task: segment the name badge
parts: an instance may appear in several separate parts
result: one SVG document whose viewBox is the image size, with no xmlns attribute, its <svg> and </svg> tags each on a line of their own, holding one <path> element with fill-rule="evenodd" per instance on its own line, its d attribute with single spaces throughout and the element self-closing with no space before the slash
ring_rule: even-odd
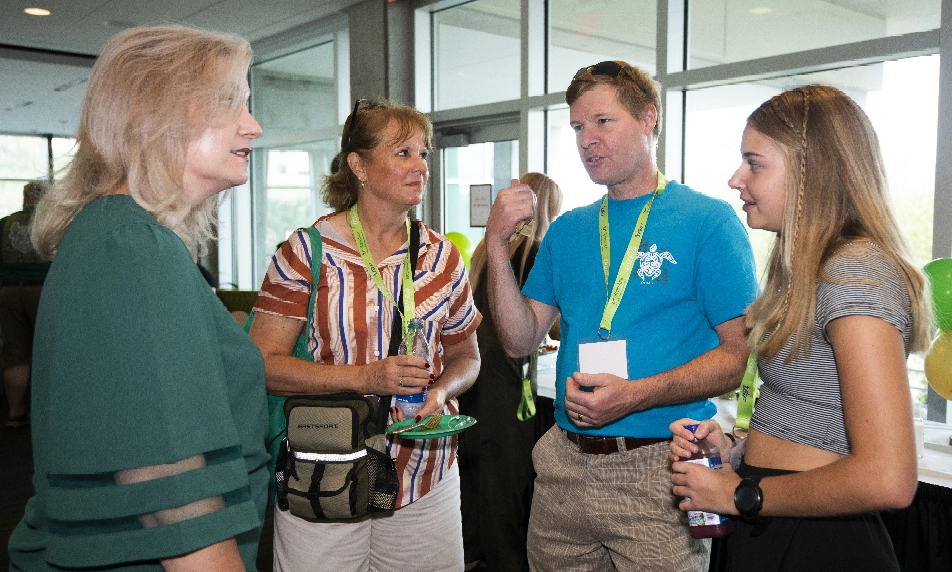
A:
<svg viewBox="0 0 952 572">
<path fill-rule="evenodd" d="M 614 337 L 610 340 L 594 339 L 580 341 L 578 348 L 579 373 L 606 373 L 618 376 L 623 379 L 628 379 L 627 339 Z"/>
</svg>

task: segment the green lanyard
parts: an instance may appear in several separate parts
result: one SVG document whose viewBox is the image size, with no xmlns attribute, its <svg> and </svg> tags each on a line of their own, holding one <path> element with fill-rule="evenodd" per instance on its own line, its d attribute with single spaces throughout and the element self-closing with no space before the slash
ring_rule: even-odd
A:
<svg viewBox="0 0 952 572">
<path fill-rule="evenodd" d="M 749 356 L 745 373 L 739 391 L 735 428 L 749 431 L 749 427 L 754 407 L 757 392 L 758 374 L 758 369 L 757 352 L 752 352 Z"/>
<path fill-rule="evenodd" d="M 533 417 L 536 413 L 535 394 L 537 390 L 538 352 L 538 348 L 530 354 L 527 376 L 522 382 L 522 395 L 520 403 L 518 407 L 516 416 L 519 421 L 524 421 Z"/>
<path fill-rule="evenodd" d="M 403 267 L 403 278 L 402 282 L 403 298 L 403 312 L 399 308 L 394 298 L 384 283 L 377 267 L 374 262 L 369 250 L 367 239 L 360 222 L 357 210 L 356 204 L 349 209 L 348 220 L 354 235 L 357 247 L 368 273 L 378 288 L 401 316 L 402 320 L 402 334 L 406 336 L 409 322 L 415 315 L 415 304 L 413 284 L 413 272 L 410 259 L 410 223 L 409 216 L 406 220 L 406 225 L 408 240 L 408 246 Z"/>
<path fill-rule="evenodd" d="M 653 202 L 666 187 L 667 181 L 663 174 L 658 170 L 657 175 L 658 182 L 656 190 L 643 208 L 639 216 L 610 295 L 608 295 L 610 262 L 610 243 L 608 209 L 608 197 L 606 193 L 599 211 L 599 223 L 600 245 L 607 299 L 598 331 L 599 338 L 608 339 L 610 335 L 613 318 L 620 304 L 633 270 Z"/>
</svg>

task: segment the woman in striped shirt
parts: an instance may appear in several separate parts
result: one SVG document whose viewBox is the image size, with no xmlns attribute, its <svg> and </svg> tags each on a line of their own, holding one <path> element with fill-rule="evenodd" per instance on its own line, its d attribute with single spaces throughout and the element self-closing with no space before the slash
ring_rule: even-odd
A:
<svg viewBox="0 0 952 572">
<path fill-rule="evenodd" d="M 268 392 L 281 395 L 320 395 L 350 391 L 368 395 L 412 394 L 427 389 L 426 403 L 416 416 L 418 420 L 434 413 L 457 414 L 456 398 L 476 380 L 480 363 L 475 334 L 481 318 L 473 303 L 467 273 L 460 253 L 447 239 L 416 220 L 408 222 L 408 212 L 422 201 L 428 175 L 427 160 L 433 128 L 426 116 L 410 107 L 359 100 L 345 124 L 341 147 L 323 187 L 324 200 L 336 210 L 313 224 L 322 233 L 322 259 L 313 262 L 307 233 L 295 231 L 273 257 L 255 307 L 256 317 L 250 334 L 264 354 Z M 310 522 L 275 509 L 274 570 L 332 570 L 336 572 L 374 570 L 462 570 L 463 560 L 456 436 L 414 440 L 388 436 L 388 446 L 400 480 L 397 509 L 353 520 Z M 393 318 L 421 318 L 432 354 L 429 364 L 412 356 L 388 356 Z M 410 224 L 421 227 L 418 259 L 412 273 L 412 293 L 398 306 L 408 254 Z M 311 324 L 307 321 L 313 263 L 322 264 Z M 292 357 L 295 340 L 305 330 L 313 362 Z M 391 408 L 391 422 L 404 418 L 399 410 Z"/>
<path fill-rule="evenodd" d="M 809 86 L 785 92 L 764 103 L 748 119 L 741 146 L 743 162 L 728 183 L 740 193 L 749 226 L 777 232 L 763 295 L 747 311 L 750 347 L 757 350 L 762 381 L 744 457 L 736 474 L 727 464 L 720 472 L 679 460 L 698 450 L 691 437 L 712 439 L 727 459 L 732 445 L 714 421 L 704 421 L 694 434 L 684 428 L 689 419 L 671 425 L 674 493 L 685 498 L 680 508 L 740 516 L 734 533 L 726 539 L 726 567 L 730 570 L 900 570 L 878 511 L 908 506 L 917 488 L 917 473 L 911 404 L 906 369 L 907 353 L 927 347 L 930 318 L 923 275 L 916 268 L 890 208 L 884 168 L 875 131 L 862 109 L 841 91 L 827 86 Z"/>
</svg>

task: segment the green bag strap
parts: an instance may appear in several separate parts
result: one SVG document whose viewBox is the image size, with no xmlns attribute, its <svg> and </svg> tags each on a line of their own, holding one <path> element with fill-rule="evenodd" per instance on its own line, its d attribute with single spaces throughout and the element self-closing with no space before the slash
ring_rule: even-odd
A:
<svg viewBox="0 0 952 572">
<path fill-rule="evenodd" d="M 317 289 L 320 277 L 321 261 L 323 256 L 321 236 L 319 230 L 313 227 L 302 229 L 307 232 L 311 247 L 311 270 L 312 274 L 311 289 L 308 307 L 308 317 L 304 327 L 304 331 L 300 334 L 295 345 L 293 355 L 301 359 L 311 360 L 312 358 L 307 348 L 309 324 L 313 321 L 313 315 Z M 269 425 L 267 444 L 268 450 L 272 453 L 271 468 L 273 473 L 279 444 L 287 434 L 286 421 L 283 410 L 286 397 L 280 396 L 268 395 Z M 245 332 L 250 332 L 254 317 L 254 311 L 249 316 L 244 326 Z"/>
<path fill-rule="evenodd" d="M 309 237 L 311 248 L 311 268 L 312 274 L 311 289 L 308 307 L 308 315 L 304 330 L 297 340 L 294 351 L 294 356 L 302 359 L 312 359 L 307 347 L 307 338 L 310 325 L 313 321 L 313 315 L 315 304 L 318 283 L 320 278 L 321 262 L 323 256 L 321 235 L 317 228 L 307 226 L 306 231 Z"/>
<path fill-rule="evenodd" d="M 315 303 L 317 287 L 320 278 L 321 260 L 323 256 L 322 249 L 322 242 L 319 230 L 313 227 L 307 227 L 299 230 L 305 230 L 309 236 L 309 240 L 311 245 L 312 257 L 311 269 L 312 273 L 311 290 L 308 308 L 308 316 L 304 331 L 297 341 L 294 352 L 295 357 L 300 357 L 304 359 L 310 359 L 310 356 L 306 354 L 307 350 L 306 345 L 307 325 L 311 323 L 313 319 L 313 311 Z M 252 311 L 244 325 L 245 332 L 250 332 L 252 322 L 255 314 Z M 299 355 L 299 347 L 303 339 L 305 355 Z"/>
</svg>

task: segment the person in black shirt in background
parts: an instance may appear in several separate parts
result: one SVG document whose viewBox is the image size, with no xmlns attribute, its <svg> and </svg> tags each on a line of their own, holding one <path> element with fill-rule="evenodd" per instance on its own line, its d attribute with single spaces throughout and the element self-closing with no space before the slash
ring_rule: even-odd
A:
<svg viewBox="0 0 952 572">
<path fill-rule="evenodd" d="M 484 318 L 477 331 L 481 360 L 480 373 L 474 385 L 465 393 L 459 396 L 460 412 L 475 417 L 479 423 L 460 435 L 459 447 L 464 545 L 467 570 L 477 569 L 481 562 L 494 572 L 527 571 L 526 538 L 534 473 L 530 456 L 538 435 L 536 423 L 529 419 L 519 420 L 516 413 L 523 396 L 524 367 L 530 358 L 510 358 L 499 342 L 489 304 L 486 274 L 486 243 L 481 240 L 471 258 L 471 279 L 475 303 Z M 523 285 L 531 269 L 541 241 L 551 222 L 560 214 L 563 196 L 558 183 L 542 173 L 530 172 L 522 176 L 519 182 L 528 185 L 535 193 L 537 200 L 534 219 L 509 242 L 510 260 L 519 283 Z M 557 320 L 549 336 L 557 339 L 558 325 Z"/>
</svg>

